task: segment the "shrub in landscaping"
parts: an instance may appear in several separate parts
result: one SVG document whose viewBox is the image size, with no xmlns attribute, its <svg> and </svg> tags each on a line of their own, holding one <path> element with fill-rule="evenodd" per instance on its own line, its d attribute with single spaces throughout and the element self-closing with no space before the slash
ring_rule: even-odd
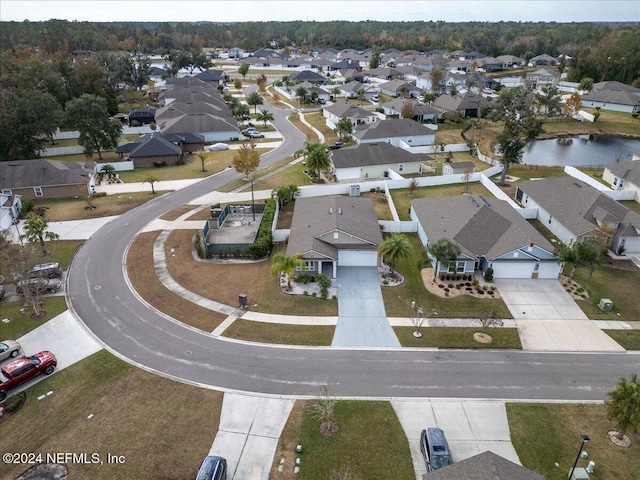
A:
<svg viewBox="0 0 640 480">
<path fill-rule="evenodd" d="M 22 205 L 20 210 L 19 212 L 19 216 L 20 218 L 24 218 L 32 209 L 33 211 L 33 202 L 29 200 L 24 200 L 23 202 L 22 200 Z"/>
<path fill-rule="evenodd" d="M 93 198 L 106 197 L 107 195 L 107 193 L 105 192 L 98 192 L 94 194 L 93 193 Z"/>
<path fill-rule="evenodd" d="M 167 165 L 166 161 L 163 161 L 159 162 L 153 162 L 153 166 L 157 168 L 159 168 L 166 167 Z"/>
<path fill-rule="evenodd" d="M 315 282 L 315 277 L 309 274 L 305 273 L 298 275 L 295 280 L 296 282 L 305 284 L 305 285 L 311 282 Z"/>
<path fill-rule="evenodd" d="M 488 281 L 492 281 L 494 272 L 493 268 L 489 267 L 485 272 L 485 280 Z"/>
<path fill-rule="evenodd" d="M 257 237 L 255 242 L 248 247 L 247 252 L 253 258 L 263 258 L 270 253 L 272 246 L 272 233 L 271 229 L 276 209 L 276 203 L 274 199 L 269 199 L 265 201 L 266 207 L 264 211 L 261 223 L 259 228 Z"/>
</svg>

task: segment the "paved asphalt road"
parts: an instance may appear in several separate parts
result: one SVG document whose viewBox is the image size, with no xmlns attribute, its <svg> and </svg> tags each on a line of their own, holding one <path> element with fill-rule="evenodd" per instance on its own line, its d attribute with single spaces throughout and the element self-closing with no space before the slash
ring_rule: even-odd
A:
<svg viewBox="0 0 640 480">
<path fill-rule="evenodd" d="M 342 350 L 331 348 L 289 348 L 253 345 L 215 338 L 174 321 L 148 307 L 129 289 L 124 274 L 124 255 L 129 244 L 142 227 L 166 211 L 216 189 L 238 177 L 234 170 L 227 170 L 186 188 L 157 198 L 115 219 L 86 242 L 74 258 L 68 277 L 67 294 L 71 308 L 97 338 L 114 352 L 146 369 L 188 382 L 226 389 L 280 395 L 311 396 L 317 394 L 317 385 L 331 383 L 335 395 L 343 397 L 436 397 L 522 399 L 602 400 L 618 378 L 640 371 L 640 354 L 580 354 L 534 353 L 515 351 L 443 351 L 393 350 Z M 286 140 L 282 147 L 262 157 L 265 164 L 285 157 L 301 147 L 304 138 L 296 128 L 284 121 L 285 111 L 270 107 L 279 130 L 283 132 Z"/>
</svg>

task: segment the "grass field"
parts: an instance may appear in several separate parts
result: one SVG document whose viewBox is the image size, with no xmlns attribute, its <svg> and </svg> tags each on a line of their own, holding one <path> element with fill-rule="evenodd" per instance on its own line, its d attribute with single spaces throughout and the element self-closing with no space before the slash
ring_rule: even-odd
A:
<svg viewBox="0 0 640 480">
<path fill-rule="evenodd" d="M 335 329 L 335 326 L 320 326 L 300 325 L 278 324 L 257 322 L 248 320 L 238 319 L 226 330 L 224 331 L 223 336 L 243 340 L 257 342 L 279 344 L 317 346 L 327 346 L 331 345 Z"/>
<path fill-rule="evenodd" d="M 589 455 L 589 459 L 579 461 L 578 467 L 586 467 L 589 460 L 593 460 L 596 466 L 593 474 L 589 474 L 591 480 L 635 480 L 640 469 L 640 456 L 638 452 L 637 438 L 632 448 L 628 449 L 619 448 L 607 439 L 607 432 L 614 429 L 614 425 L 606 419 L 606 407 L 601 404 L 541 404 L 509 403 L 506 405 L 512 442 L 523 465 L 543 475 L 546 480 L 566 480 L 569 471 L 572 467 L 581 443 L 580 435 L 585 434 L 590 437 L 590 442 L 584 446 Z M 612 388 L 615 381 L 612 377 Z M 555 466 L 556 461 L 560 466 Z"/>
<path fill-rule="evenodd" d="M 624 348 L 627 350 L 631 350 L 640 351 L 640 330 L 634 330 L 605 330 L 603 331 Z"/>
<path fill-rule="evenodd" d="M 20 309 L 23 308 L 23 302 L 9 302 L 5 300 L 0 303 L 0 319 L 8 319 L 9 323 L 0 322 L 0 339 L 16 339 L 50 320 L 67 309 L 66 301 L 64 296 L 49 296 L 41 298 L 43 305 L 42 310 L 47 311 L 44 317 L 35 319 L 30 317 L 33 312 L 32 307 L 24 307 L 26 311 L 24 315 L 20 313 Z"/>
<path fill-rule="evenodd" d="M 337 436 L 330 438 L 322 436 L 319 431 L 319 422 L 309 414 L 306 408 L 309 402 L 297 401 L 281 436 L 279 442 L 270 476 L 271 480 L 292 480 L 296 478 L 304 480 L 324 480 L 332 478 L 332 473 L 349 466 L 353 476 L 336 478 L 342 478 L 374 480 L 402 480 L 415 478 L 407 439 L 394 411 L 389 402 L 377 401 L 337 401 L 334 412 L 339 429 Z M 302 445 L 300 471 L 297 475 L 292 472 L 296 455 L 294 447 L 298 444 Z M 276 471 L 281 459 L 284 459 L 283 472 Z"/>
<path fill-rule="evenodd" d="M 0 423 L 0 449 L 4 452 L 32 452 L 41 454 L 60 452 L 98 454 L 104 465 L 68 463 L 69 477 L 102 480 L 121 478 L 194 478 L 202 460 L 208 453 L 217 432 L 222 401 L 222 393 L 175 382 L 134 367 L 120 360 L 104 350 L 43 380 L 27 390 L 27 401 L 18 412 Z M 0 473 L 1 478 L 14 478 L 30 466 L 1 464 Z M 124 456 L 125 465 L 107 464 L 107 454 Z M 50 390 L 54 393 L 43 400 L 36 399 Z"/>
</svg>

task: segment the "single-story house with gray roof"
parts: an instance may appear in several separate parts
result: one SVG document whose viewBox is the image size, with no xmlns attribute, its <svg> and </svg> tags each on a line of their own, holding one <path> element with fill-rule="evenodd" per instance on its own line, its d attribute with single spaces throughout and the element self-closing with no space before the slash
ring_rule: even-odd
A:
<svg viewBox="0 0 640 480">
<path fill-rule="evenodd" d="M 600 108 L 606 110 L 630 113 L 640 112 L 640 89 L 615 81 L 607 81 L 595 83 L 591 91 L 583 93 L 581 100 L 583 107 L 596 108 Z"/>
<path fill-rule="evenodd" d="M 406 94 L 407 97 L 412 96 L 416 97 L 420 96 L 422 92 L 421 89 L 414 85 L 403 80 L 392 80 L 388 82 L 382 83 L 378 86 L 381 93 L 396 97 Z"/>
<path fill-rule="evenodd" d="M 286 253 L 287 257 L 300 253 L 306 264 L 304 268 L 299 269 L 296 274 L 322 274 L 336 279 L 338 266 L 378 266 L 380 262 L 377 250 L 382 241 L 382 236 L 372 199 L 363 197 L 327 196 L 325 197 L 301 198 L 296 199 Z"/>
<path fill-rule="evenodd" d="M 623 251 L 635 254 L 640 253 L 640 215 L 582 181 L 572 177 L 559 177 L 525 181 L 518 184 L 515 198 L 524 207 L 537 208 L 537 219 L 561 241 L 567 245 L 589 238 L 599 238 L 608 237 L 609 247 L 615 252 Z"/>
<path fill-rule="evenodd" d="M 423 480 L 544 480 L 544 476 L 536 472 L 521 466 L 506 459 L 490 451 L 486 451 L 481 453 L 457 462 L 437 470 L 422 475 Z"/>
<path fill-rule="evenodd" d="M 340 101 L 323 108 L 323 115 L 326 119 L 325 123 L 330 129 L 335 129 L 338 123 L 341 119 L 348 118 L 351 122 L 353 126 L 367 125 L 375 122 L 378 118 L 375 112 L 371 112 L 362 108 L 344 101 Z"/>
<path fill-rule="evenodd" d="M 412 174 L 421 173 L 421 167 L 423 163 L 433 159 L 425 154 L 413 154 L 403 149 L 394 147 L 384 142 L 382 143 L 366 143 L 333 151 L 331 155 L 337 181 L 382 178 L 388 175 L 388 171 L 391 169 L 400 174 Z"/>
<path fill-rule="evenodd" d="M 459 245 L 460 253 L 455 261 L 438 264 L 434 258 L 430 258 L 438 273 L 472 274 L 477 270 L 484 272 L 491 267 L 494 272 L 493 276 L 498 279 L 521 278 L 534 278 L 557 279 L 562 271 L 562 265 L 554 254 L 554 247 L 512 207 L 505 201 L 480 195 L 463 195 L 454 197 L 414 199 L 411 204 L 410 218 L 418 223 L 418 234 L 425 248 L 443 238 L 447 238 Z"/>
<path fill-rule="evenodd" d="M 385 142 L 397 147 L 401 146 L 401 143 L 411 146 L 421 146 L 432 145 L 435 140 L 437 126 L 428 124 L 421 124 L 411 119 L 387 119 L 359 128 L 353 135 L 358 143 L 380 143 Z"/>
<path fill-rule="evenodd" d="M 411 106 L 413 113 L 412 119 L 419 123 L 423 123 L 429 121 L 436 124 L 437 119 L 441 117 L 440 111 L 430 106 L 412 99 L 404 98 L 396 98 L 388 102 L 381 105 L 381 106 L 386 117 L 391 118 L 403 118 L 402 113 L 406 103 Z"/>
<path fill-rule="evenodd" d="M 140 137 L 133 142 L 121 145 L 116 150 L 121 159 L 127 157 L 133 160 L 134 167 L 152 167 L 156 163 L 164 162 L 168 165 L 173 165 L 180 160 L 180 156 L 183 154 L 181 147 L 169 141 L 162 136 L 157 134 L 152 134 L 148 136 Z"/>
<path fill-rule="evenodd" d="M 23 200 L 31 200 L 41 198 L 67 198 L 82 195 L 93 183 L 93 174 L 95 167 L 95 161 L 80 162 L 76 161 L 64 161 L 45 159 L 34 159 L 32 160 L 8 161 L 0 162 L 0 191 L 7 195 L 20 195 Z"/>
<path fill-rule="evenodd" d="M 640 203 L 640 161 L 634 161 L 620 162 L 605 167 L 602 179 L 610 185 L 613 190 L 631 190 L 635 191 L 635 201 Z"/>
</svg>

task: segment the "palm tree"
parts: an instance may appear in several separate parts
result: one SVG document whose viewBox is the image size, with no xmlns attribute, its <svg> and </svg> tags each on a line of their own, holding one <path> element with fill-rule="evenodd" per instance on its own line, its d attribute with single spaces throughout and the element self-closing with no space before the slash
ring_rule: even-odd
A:
<svg viewBox="0 0 640 480">
<path fill-rule="evenodd" d="M 412 250 L 411 244 L 405 235 L 398 233 L 392 233 L 390 237 L 386 238 L 378 248 L 378 253 L 382 256 L 384 261 L 389 265 L 392 273 L 394 273 L 395 266 L 398 261 L 408 257 L 411 254 Z"/>
<path fill-rule="evenodd" d="M 327 170 L 331 165 L 331 159 L 327 153 L 327 149 L 325 144 L 316 141 L 315 143 L 309 144 L 307 148 L 307 165 L 310 170 L 315 171 L 319 178 L 321 170 Z"/>
<path fill-rule="evenodd" d="M 21 239 L 25 239 L 31 243 L 39 243 L 42 250 L 42 256 L 49 254 L 45 246 L 45 238 L 48 240 L 56 240 L 60 236 L 57 234 L 48 230 L 48 221 L 44 218 L 40 216 L 34 216 L 29 218 L 25 221 L 24 230 L 23 228 L 24 233 L 21 235 Z"/>
<path fill-rule="evenodd" d="M 358 99 L 360 100 L 360 101 L 361 106 L 364 102 L 365 94 L 365 90 L 362 88 L 361 88 L 357 90 Z"/>
<path fill-rule="evenodd" d="M 616 437 L 620 440 L 624 439 L 625 431 L 631 430 L 636 434 L 640 428 L 640 384 L 638 380 L 637 374 L 634 373 L 628 382 L 624 377 L 619 378 L 615 389 L 606 394 L 610 398 L 606 401 L 607 409 L 607 418 L 615 422 L 619 431 Z"/>
<path fill-rule="evenodd" d="M 336 131 L 338 134 L 341 141 L 348 139 L 353 130 L 353 124 L 349 118 L 346 117 L 339 120 L 336 126 Z"/>
<path fill-rule="evenodd" d="M 205 162 L 208 155 L 208 152 L 207 152 L 203 150 L 202 151 L 198 151 L 196 155 L 200 160 L 201 162 L 202 172 L 205 172 Z"/>
<path fill-rule="evenodd" d="M 337 97 L 341 92 L 340 88 L 339 87 L 335 87 L 331 89 L 330 92 L 333 96 L 333 100 L 334 102 L 337 101 Z"/>
<path fill-rule="evenodd" d="M 246 101 L 248 105 L 250 105 L 254 107 L 254 114 L 258 113 L 257 112 L 257 105 L 261 105 L 265 102 L 264 101 L 263 97 L 257 92 L 253 92 L 248 96 Z"/>
<path fill-rule="evenodd" d="M 159 182 L 159 178 L 153 175 L 147 175 L 142 183 L 143 184 L 147 183 L 151 184 L 152 194 L 156 194 L 154 184 L 158 182 Z"/>
<path fill-rule="evenodd" d="M 279 253 L 274 255 L 271 268 L 271 273 L 275 278 L 280 272 L 284 272 L 287 276 L 288 288 L 291 289 L 291 281 L 295 274 L 296 268 L 304 268 L 306 264 L 299 253 L 292 256 L 287 256 L 283 253 Z"/>
<path fill-rule="evenodd" d="M 307 89 L 301 86 L 296 89 L 295 94 L 298 98 L 299 108 L 302 102 L 303 103 L 304 103 L 308 94 L 308 93 Z"/>
<path fill-rule="evenodd" d="M 454 262 L 461 251 L 457 244 L 447 238 L 442 238 L 428 247 L 428 253 L 436 259 L 436 267 L 434 270 L 434 282 L 436 279 L 440 263 L 445 262 Z"/>
<path fill-rule="evenodd" d="M 262 121 L 264 122 L 264 126 L 266 127 L 267 121 L 273 121 L 274 119 L 273 114 L 270 113 L 267 109 L 263 109 L 258 115 L 257 113 L 256 120 L 258 121 Z"/>
<path fill-rule="evenodd" d="M 281 209 L 291 198 L 292 194 L 291 190 L 289 186 L 281 186 L 274 189 L 271 193 L 271 197 L 276 199 Z"/>
</svg>

